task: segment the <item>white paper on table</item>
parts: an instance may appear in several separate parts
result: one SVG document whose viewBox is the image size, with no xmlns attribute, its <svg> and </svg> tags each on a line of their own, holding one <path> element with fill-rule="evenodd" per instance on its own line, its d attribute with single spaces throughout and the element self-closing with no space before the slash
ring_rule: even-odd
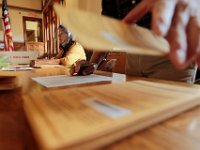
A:
<svg viewBox="0 0 200 150">
<path fill-rule="evenodd" d="M 5 68 L 1 68 L 0 70 L 5 71 L 22 71 L 33 70 L 33 68 L 31 67 L 9 67 Z"/>
<path fill-rule="evenodd" d="M 31 79 L 42 85 L 48 88 L 59 87 L 63 86 L 67 86 L 81 84 L 97 82 L 110 81 L 112 81 L 112 77 L 108 77 L 99 75 L 91 74 L 92 75 L 84 76 L 75 76 L 69 77 L 65 75 L 52 76 L 42 77 L 34 77 Z"/>
</svg>

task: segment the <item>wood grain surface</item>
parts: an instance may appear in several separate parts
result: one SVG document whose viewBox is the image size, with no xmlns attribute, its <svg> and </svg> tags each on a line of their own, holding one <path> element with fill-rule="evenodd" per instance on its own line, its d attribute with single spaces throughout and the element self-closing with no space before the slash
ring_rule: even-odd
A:
<svg viewBox="0 0 200 150">
<path fill-rule="evenodd" d="M 95 149 L 109 144 L 116 140 L 122 139 L 127 136 L 150 126 L 194 107 L 200 104 L 200 89 L 192 88 L 176 85 L 155 83 L 141 80 L 138 80 L 119 84 L 101 85 L 89 87 L 75 88 L 43 92 L 33 91 L 24 96 L 24 107 L 27 115 L 36 137 L 42 148 L 47 149 Z M 130 111 L 131 113 L 123 117 L 120 117 L 116 119 L 111 118 L 107 115 L 95 111 L 93 107 L 88 107 L 84 102 L 90 99 L 95 100 L 100 100 L 100 106 L 108 108 L 114 111 L 117 113 L 115 109 L 104 104 L 107 103 Z"/>
<path fill-rule="evenodd" d="M 200 107 L 198 106 L 170 119 L 162 122 L 156 125 L 153 125 L 146 129 L 138 132 L 120 140 L 114 140 L 108 145 L 99 149 L 106 150 L 131 150 L 135 149 L 140 150 L 167 150 L 165 149 L 175 150 L 179 149 L 184 150 L 199 150 L 200 144 L 200 138 L 199 134 L 200 130 Z M 19 78 L 23 78 L 24 84 L 21 88 L 5 91 L 0 91 L 0 149 L 5 150 L 38 150 L 40 145 L 36 141 L 26 117 L 23 107 L 22 93 L 26 91 L 45 91 L 43 92 L 54 91 L 53 89 L 48 90 L 34 82 L 33 82 L 27 77 L 34 76 L 43 76 L 61 74 L 65 72 L 59 68 L 54 69 L 52 68 L 50 69 L 40 69 L 29 71 L 23 72 L 26 74 L 25 77 L 20 75 Z M 180 84 L 181 86 L 185 85 L 190 87 L 192 85 L 188 85 L 181 83 L 177 83 L 165 81 L 160 81 L 151 79 L 152 81 L 157 82 L 161 82 L 173 84 Z M 101 72 L 99 73 L 105 75 L 111 75 L 107 73 Z M 21 81 L 21 79 L 14 80 L 12 79 L 9 81 Z M 133 80 L 136 78 L 128 77 L 129 80 Z M 69 88 L 58 88 L 63 90 L 66 89 L 71 89 Z M 199 88 L 199 86 L 194 86 L 195 88 Z"/>
<path fill-rule="evenodd" d="M 157 36 L 150 31 L 136 25 L 130 25 L 126 24 L 121 21 L 111 18 L 105 16 L 101 16 L 88 12 L 76 9 L 70 10 L 69 8 L 60 6 L 55 3 L 54 8 L 58 16 L 62 21 L 63 25 L 70 30 L 76 35 L 78 41 L 87 49 L 95 51 L 104 51 L 125 52 L 134 54 L 151 55 L 166 55 L 169 51 L 169 45 L 167 41 L 163 38 Z"/>
</svg>

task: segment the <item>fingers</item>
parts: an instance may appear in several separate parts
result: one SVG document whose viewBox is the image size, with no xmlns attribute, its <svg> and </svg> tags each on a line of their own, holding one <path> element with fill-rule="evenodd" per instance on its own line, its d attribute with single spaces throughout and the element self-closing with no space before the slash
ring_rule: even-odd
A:
<svg viewBox="0 0 200 150">
<path fill-rule="evenodd" d="M 66 69 L 66 74 L 71 76 L 75 74 L 75 68 L 73 64 L 72 68 L 68 69 Z"/>
<path fill-rule="evenodd" d="M 187 57 L 187 51 L 188 47 L 187 42 L 187 35 L 186 30 L 189 18 L 190 17 L 189 14 L 187 5 L 183 3 L 179 3 L 176 8 L 173 20 L 169 31 L 167 37 L 168 41 L 170 45 L 170 56 L 171 60 L 177 68 L 185 68 L 187 64 L 186 65 Z"/>
<path fill-rule="evenodd" d="M 75 73 L 78 73 L 79 72 L 82 65 L 87 63 L 86 62 L 85 60 L 79 60 L 76 62 L 75 69 Z"/>
<path fill-rule="evenodd" d="M 84 60 L 79 60 L 75 62 L 72 67 L 70 71 L 70 75 L 87 75 L 91 74 L 95 71 L 95 67 L 94 64 L 87 64 L 89 63 Z"/>
<path fill-rule="evenodd" d="M 184 68 L 196 58 L 198 65 L 200 65 L 200 28 L 199 13 L 198 7 L 200 2 L 200 0 L 196 1 L 182 0 L 143 0 L 140 4 L 133 9 L 123 20 L 127 23 L 133 23 L 137 21 L 148 12 L 151 11 L 153 15 L 152 26 L 152 30 L 157 34 L 161 36 L 167 37 L 170 45 L 170 58 L 177 68 Z"/>
<path fill-rule="evenodd" d="M 135 8 L 131 10 L 128 14 L 123 20 L 125 22 L 129 24 L 137 22 L 139 19 L 143 17 L 146 13 L 150 11 L 151 6 L 149 4 L 148 6 L 146 1 L 143 1 L 139 3 Z"/>
<path fill-rule="evenodd" d="M 70 75 L 76 75 L 79 71 L 82 64 L 86 63 L 86 61 L 84 60 L 77 60 L 72 66 L 70 70 Z"/>
<path fill-rule="evenodd" d="M 153 15 L 152 26 L 152 30 L 157 34 L 162 36 L 166 36 L 167 33 L 170 27 L 171 23 L 171 21 L 173 17 L 175 10 L 176 2 L 177 4 L 176 0 L 160 0 L 155 3 L 155 6 L 154 6 L 152 11 Z"/>
<path fill-rule="evenodd" d="M 91 64 L 91 65 L 87 67 L 87 68 L 82 71 L 82 75 L 85 75 L 83 76 L 91 74 L 95 71 L 95 67 Z"/>
<path fill-rule="evenodd" d="M 196 17 L 191 17 L 189 21 L 189 23 L 187 29 L 188 42 L 188 46 L 189 52 L 188 50 L 187 58 L 186 62 L 189 63 L 192 61 L 196 58 L 197 58 L 200 53 L 200 22 L 198 18 Z"/>
</svg>

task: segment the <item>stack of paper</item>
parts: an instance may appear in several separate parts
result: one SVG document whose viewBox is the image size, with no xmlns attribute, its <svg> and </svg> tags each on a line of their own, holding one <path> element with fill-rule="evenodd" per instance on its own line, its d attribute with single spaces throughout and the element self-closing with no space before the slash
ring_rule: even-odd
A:
<svg viewBox="0 0 200 150">
<path fill-rule="evenodd" d="M 123 138 L 140 130 L 178 114 L 199 104 L 200 102 L 200 90 L 198 89 L 167 84 L 156 83 L 138 80 L 136 81 L 120 84 L 115 84 L 96 86 L 69 89 L 41 92 L 36 91 L 24 96 L 24 107 L 32 128 L 40 146 L 44 149 L 92 149 L 101 147 Z"/>
</svg>

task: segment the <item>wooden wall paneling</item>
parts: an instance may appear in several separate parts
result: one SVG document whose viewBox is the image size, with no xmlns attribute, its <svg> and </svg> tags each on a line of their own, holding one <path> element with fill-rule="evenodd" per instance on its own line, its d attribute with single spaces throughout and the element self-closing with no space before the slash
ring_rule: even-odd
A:
<svg viewBox="0 0 200 150">
<path fill-rule="evenodd" d="M 27 42 L 25 43 L 26 47 L 26 50 L 31 51 L 38 51 L 39 57 L 43 57 L 44 56 L 45 48 L 45 43 L 43 42 Z"/>
<path fill-rule="evenodd" d="M 25 45 L 25 43 L 23 42 L 14 42 L 14 51 L 25 51 L 26 50 Z M 0 48 L 0 51 L 4 51 L 4 48 Z M 3 44 L 5 42 L 1 41 L 0 40 L 0 44 Z"/>
<path fill-rule="evenodd" d="M 52 24 L 53 20 L 52 19 L 53 14 L 53 10 L 51 7 L 50 11 L 49 15 L 50 14 L 49 18 L 50 16 L 50 24 L 49 22 L 50 29 L 49 27 L 50 31 L 50 56 L 54 55 L 53 54 L 53 28 Z"/>
<path fill-rule="evenodd" d="M 50 54 L 50 38 L 49 33 L 50 35 L 49 22 L 50 22 L 49 19 L 49 13 L 46 14 L 47 18 L 47 29 L 46 27 L 47 35 L 47 46 L 48 52 L 46 53 Z"/>
<path fill-rule="evenodd" d="M 57 27 L 59 26 L 60 22 L 53 9 L 53 3 L 59 3 L 63 1 L 61 0 L 45 0 L 47 1 L 43 2 L 43 18 L 45 26 L 44 29 L 45 33 L 44 37 L 44 41 L 45 41 L 47 46 L 46 49 L 47 53 L 50 57 L 54 55 L 58 52 L 59 48 L 58 36 L 57 31 Z"/>
<path fill-rule="evenodd" d="M 25 51 L 26 50 L 25 45 L 25 43 L 23 42 L 14 42 L 14 50 L 17 51 Z"/>
<path fill-rule="evenodd" d="M 46 42 L 46 19 L 47 18 L 43 17 L 43 30 L 44 34 L 43 35 L 44 42 L 45 44 Z M 47 53 L 46 49 L 47 49 L 46 45 L 47 46 L 46 44 L 45 45 L 45 53 Z M 44 13 L 43 15 L 45 15 Z M 43 4 L 43 1 L 42 2 Z"/>
<path fill-rule="evenodd" d="M 57 53 L 59 50 L 59 37 L 58 30 L 56 36 L 57 34 Z M 57 29 L 60 23 L 60 21 L 58 17 L 56 15 L 56 17 L 57 25 L 56 23 Z"/>
</svg>

